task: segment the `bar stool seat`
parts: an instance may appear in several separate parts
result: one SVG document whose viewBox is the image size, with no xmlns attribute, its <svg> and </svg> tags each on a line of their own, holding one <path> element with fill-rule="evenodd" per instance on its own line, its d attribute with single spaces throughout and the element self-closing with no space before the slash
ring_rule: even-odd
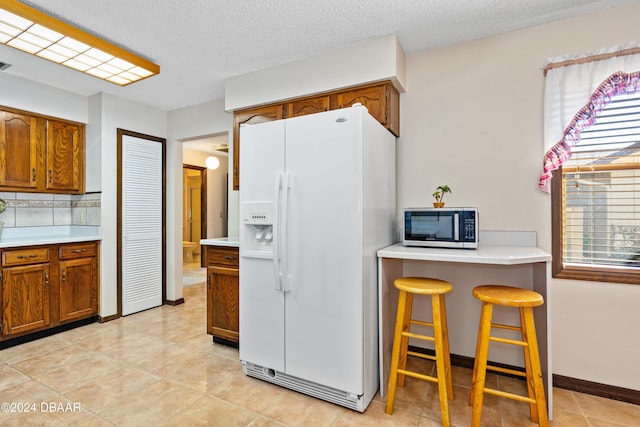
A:
<svg viewBox="0 0 640 427">
<path fill-rule="evenodd" d="M 540 294 L 531 290 L 508 286 L 490 285 L 476 286 L 472 292 L 473 296 L 482 301 L 481 313 L 469 404 L 473 407 L 471 426 L 476 427 L 480 425 L 483 398 L 483 394 L 486 393 L 529 403 L 530 407 L 530 418 L 532 422 L 537 423 L 542 427 L 548 427 L 548 419 L 540 361 L 533 314 L 533 307 L 544 305 L 544 299 Z M 525 373 L 516 370 L 488 365 L 487 361 L 490 341 L 519 346 L 523 348 L 525 367 Z M 485 387 L 486 374 L 487 370 L 495 371 L 526 377 L 528 396 L 519 395 Z M 492 323 L 493 304 L 498 305 L 518 308 L 520 316 L 520 326 L 514 326 Z M 491 336 L 491 327 L 520 332 L 522 340 L 517 340 Z"/>
<path fill-rule="evenodd" d="M 450 426 L 448 400 L 453 399 L 453 390 L 451 372 L 450 354 L 446 319 L 445 294 L 452 290 L 451 283 L 438 279 L 419 277 L 405 277 L 394 280 L 394 286 L 400 291 L 399 296 L 391 362 L 386 410 L 387 414 L 393 414 L 396 386 L 404 387 L 405 376 L 408 376 L 437 383 L 438 387 L 442 422 L 442 426 Z M 411 318 L 413 298 L 416 295 L 431 295 L 433 317 L 431 322 L 420 321 Z M 419 357 L 424 359 L 435 360 L 436 364 L 437 377 L 417 373 L 406 369 L 407 355 Z M 408 351 L 408 338 L 415 338 L 435 342 L 435 356 L 428 355 L 418 352 Z M 434 332 L 433 337 L 410 332 L 411 325 L 427 326 L 432 327 Z"/>
</svg>

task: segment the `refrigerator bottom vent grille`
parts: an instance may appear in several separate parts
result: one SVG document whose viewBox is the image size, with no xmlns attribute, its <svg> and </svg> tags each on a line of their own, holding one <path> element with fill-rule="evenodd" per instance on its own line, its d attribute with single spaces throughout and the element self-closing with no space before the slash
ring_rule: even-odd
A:
<svg viewBox="0 0 640 427">
<path fill-rule="evenodd" d="M 246 375 L 254 377 L 305 394 L 361 412 L 365 410 L 363 397 L 354 395 L 350 393 L 309 381 L 295 377 L 247 362 L 242 362 L 244 371 Z"/>
</svg>

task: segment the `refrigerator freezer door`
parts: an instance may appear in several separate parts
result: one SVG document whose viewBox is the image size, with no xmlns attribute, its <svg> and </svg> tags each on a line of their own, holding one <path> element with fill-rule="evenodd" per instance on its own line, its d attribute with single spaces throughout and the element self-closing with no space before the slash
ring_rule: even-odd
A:
<svg viewBox="0 0 640 427">
<path fill-rule="evenodd" d="M 251 256 L 250 251 L 245 251 L 256 231 L 255 225 L 240 223 L 240 231 L 240 320 L 240 359 L 279 371 L 284 371 L 285 325 L 284 295 L 277 287 L 274 270 L 273 254 L 277 253 L 278 240 L 273 238 L 271 258 Z M 241 206 L 253 206 L 257 203 L 272 204 L 271 216 L 275 226 L 279 216 L 276 198 L 275 181 L 284 169 L 284 120 L 261 124 L 259 129 L 253 126 L 241 126 L 241 156 L 242 160 L 240 202 Z"/>
<path fill-rule="evenodd" d="M 290 290 L 285 294 L 286 352 L 286 374 L 358 394 L 363 394 L 363 285 L 362 244 L 363 240 L 362 191 L 362 107 L 316 114 L 287 120 L 286 129 L 286 169 L 290 183 L 287 211 L 287 247 L 289 276 L 287 280 Z"/>
</svg>

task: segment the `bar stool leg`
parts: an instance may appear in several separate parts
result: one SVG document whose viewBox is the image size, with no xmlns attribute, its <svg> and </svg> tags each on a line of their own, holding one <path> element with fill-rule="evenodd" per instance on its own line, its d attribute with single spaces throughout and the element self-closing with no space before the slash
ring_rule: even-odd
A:
<svg viewBox="0 0 640 427">
<path fill-rule="evenodd" d="M 472 418 L 471 427 L 479 427 L 482 409 L 484 388 L 486 379 L 486 373 L 492 317 L 493 305 L 483 301 L 482 306 L 480 320 L 479 332 L 473 381 L 471 393 L 471 401 L 473 402 L 472 413 Z"/>
<path fill-rule="evenodd" d="M 448 404 L 449 397 L 448 392 L 452 396 L 453 392 L 450 377 L 450 367 L 448 367 L 446 361 L 445 348 L 447 347 L 445 335 L 444 336 L 445 329 L 442 322 L 446 317 L 446 313 L 442 312 L 442 295 L 432 295 L 432 302 L 433 321 L 435 348 L 437 379 L 437 386 L 438 386 L 442 425 L 448 427 L 450 423 Z"/>
<path fill-rule="evenodd" d="M 401 348 L 401 336 L 404 326 L 406 316 L 405 315 L 405 308 L 407 300 L 407 292 L 403 291 L 400 291 L 399 295 L 395 328 L 391 364 L 389 378 L 387 404 L 385 411 L 388 415 L 393 413 L 396 387 L 398 382 L 398 369 L 400 360 Z"/>
<path fill-rule="evenodd" d="M 532 307 L 522 307 L 524 321 L 522 325 L 524 340 L 528 345 L 525 349 L 531 365 L 531 370 L 527 377 L 527 382 L 533 382 L 532 387 L 535 395 L 537 415 L 537 421 L 540 427 L 548 427 L 548 416 L 547 412 L 545 394 L 540 363 L 536 332 Z"/>
<path fill-rule="evenodd" d="M 472 406 L 474 405 L 474 395 L 475 395 L 474 391 L 476 387 L 476 382 L 478 367 L 480 345 L 483 334 L 483 323 L 480 319 L 478 329 L 478 334 L 476 343 L 476 350 L 475 354 L 473 371 L 472 376 L 472 381 L 470 389 L 469 400 L 469 405 Z"/>
<path fill-rule="evenodd" d="M 530 352 L 528 347 L 524 345 L 523 349 L 525 366 L 527 390 L 529 398 L 536 400 L 536 397 L 533 385 L 532 376 L 532 372 Z M 527 344 L 528 340 L 525 321 L 524 309 L 522 306 L 519 310 L 522 339 Z M 538 416 L 536 403 L 530 403 L 530 418 L 533 423 L 538 423 Z"/>
<path fill-rule="evenodd" d="M 445 299 L 445 295 L 438 295 L 439 305 L 440 305 L 441 321 L 443 336 L 444 338 L 443 343 L 444 351 L 443 355 L 444 357 L 445 367 L 447 375 L 447 388 L 449 399 L 452 400 L 454 399 L 453 391 L 452 378 L 452 374 L 450 352 L 448 333 L 448 327 L 446 311 Z"/>
<path fill-rule="evenodd" d="M 405 292 L 406 296 L 406 301 L 404 309 L 404 315 L 402 325 L 402 332 L 410 332 L 413 300 L 414 294 L 409 292 Z M 408 346 L 409 337 L 404 335 L 403 335 L 401 340 L 400 349 L 399 365 L 397 369 L 406 371 Z M 404 387 L 405 383 L 405 375 L 401 373 L 398 376 L 397 386 Z"/>
</svg>

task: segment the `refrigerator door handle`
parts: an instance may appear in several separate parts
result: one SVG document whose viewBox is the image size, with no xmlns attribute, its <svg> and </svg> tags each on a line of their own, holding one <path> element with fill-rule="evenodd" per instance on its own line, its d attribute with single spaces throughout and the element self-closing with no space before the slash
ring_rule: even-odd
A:
<svg viewBox="0 0 640 427">
<path fill-rule="evenodd" d="M 279 250 L 279 254 L 281 257 L 281 273 L 282 291 L 287 292 L 291 290 L 290 285 L 290 281 L 288 269 L 288 252 L 287 241 L 288 227 L 287 216 L 290 179 L 290 174 L 285 171 L 282 175 L 282 189 L 281 196 L 282 194 L 280 217 L 280 241 L 278 245 Z"/>
<path fill-rule="evenodd" d="M 281 291 L 282 289 L 280 263 L 280 222 L 281 197 L 282 179 L 282 173 L 277 173 L 275 181 L 275 205 L 273 223 L 273 261 L 275 284 L 275 290 Z"/>
</svg>

